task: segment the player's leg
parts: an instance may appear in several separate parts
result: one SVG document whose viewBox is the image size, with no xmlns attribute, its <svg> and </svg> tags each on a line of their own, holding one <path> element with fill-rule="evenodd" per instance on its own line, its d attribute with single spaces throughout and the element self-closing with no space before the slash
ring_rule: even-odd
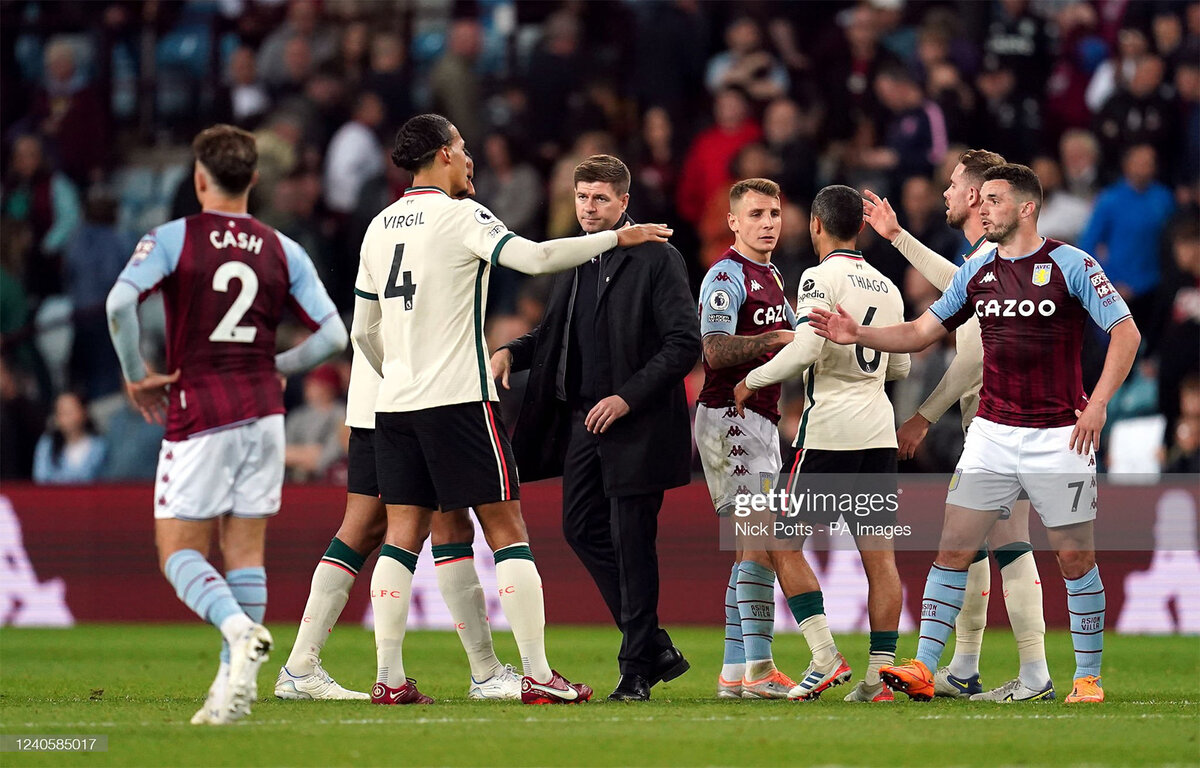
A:
<svg viewBox="0 0 1200 768">
<path fill-rule="evenodd" d="M 856 536 L 856 543 L 868 582 L 868 612 L 870 628 L 868 666 L 864 677 L 850 694 L 845 697 L 845 701 L 874 702 L 888 702 L 894 700 L 891 690 L 881 679 L 879 673 L 882 668 L 894 665 L 900 615 L 902 607 L 902 588 L 895 560 L 894 539 L 884 536 Z"/>
<path fill-rule="evenodd" d="M 986 627 L 989 594 L 991 590 L 991 564 L 986 546 L 980 549 L 968 568 L 967 579 L 962 608 L 955 621 L 955 641 L 954 654 L 949 664 L 938 668 L 935 674 L 935 695 L 952 698 L 965 698 L 983 691 L 979 675 L 979 661 L 984 631 Z"/>
<path fill-rule="evenodd" d="M 496 657 L 484 592 L 475 568 L 473 549 L 475 529 L 467 510 L 453 510 L 432 516 L 431 543 L 439 590 L 449 610 L 470 665 L 469 699 L 520 699 L 520 677 L 511 666 L 502 664 Z"/>
<path fill-rule="evenodd" d="M 527 703 L 573 703 L 589 700 L 593 691 L 583 684 L 571 684 L 551 669 L 545 655 L 545 614 L 541 578 L 533 559 L 527 530 L 521 516 L 516 466 L 509 440 L 492 403 L 482 402 L 446 406 L 411 413 L 410 420 L 427 463 L 431 486 L 440 507 L 450 509 L 473 507 L 494 556 L 501 605 L 509 621 L 523 661 L 522 700 Z M 389 415 L 377 413 L 377 420 Z"/>
<path fill-rule="evenodd" d="M 1044 640 L 1045 632 L 1040 577 L 1029 540 L 1029 519 L 1030 505 L 1026 494 L 1015 502 L 1012 516 L 998 521 L 988 537 L 1002 577 L 1004 600 L 1018 650 L 1020 665 L 1018 677 L 997 688 L 972 698 L 997 701 L 1053 699 L 1053 689 L 1046 660 Z"/>
<path fill-rule="evenodd" d="M 276 681 L 275 694 L 281 698 L 322 699 L 369 698 L 368 694 L 348 690 L 337 684 L 322 667 L 320 655 L 348 599 L 350 591 L 367 557 L 382 543 L 387 525 L 386 510 L 380 498 L 375 459 L 374 429 L 352 428 L 349 439 L 346 507 L 341 525 L 314 570 L 308 598 L 291 652 Z"/>
<path fill-rule="evenodd" d="M 757 699 L 784 699 L 796 683 L 777 669 L 772 652 L 775 617 L 774 587 L 776 576 L 770 552 L 748 547 L 741 554 L 736 577 L 735 594 L 745 655 L 745 664 L 740 693 L 742 698 Z"/>
<path fill-rule="evenodd" d="M 724 607 L 725 611 L 725 632 L 722 665 L 718 680 L 717 698 L 740 698 L 746 659 L 740 614 L 736 591 L 739 568 L 743 555 L 740 549 L 735 552 L 735 557 L 725 589 Z"/>
<path fill-rule="evenodd" d="M 386 527 L 386 511 L 374 483 L 374 457 L 372 448 L 370 474 L 376 495 L 348 492 L 343 522 L 313 572 L 309 594 L 291 652 L 276 681 L 275 696 L 287 699 L 324 699 L 328 700 L 369 699 L 369 694 L 349 690 L 340 685 L 325 670 L 319 657 L 348 599 L 350 591 L 367 557 L 382 543 Z M 352 454 L 351 467 L 355 464 Z"/>
<path fill-rule="evenodd" d="M 926 701 L 934 696 L 934 673 L 962 607 L 968 582 L 968 570 L 996 521 L 1010 510 L 1022 487 L 1018 476 L 1021 429 L 995 424 L 977 416 L 968 432 L 963 452 L 949 486 L 938 555 L 928 574 L 922 602 L 922 617 L 916 658 L 910 663 L 881 669 L 881 678 L 890 686 L 917 700 Z"/>
<path fill-rule="evenodd" d="M 1096 562 L 1094 539 L 1094 522 L 1097 512 L 1097 495 L 1094 454 L 1079 454 L 1068 447 L 1073 426 L 1029 430 L 1022 446 L 1022 479 L 1029 495 L 1031 504 L 1039 513 L 1066 585 L 1068 609 L 1076 661 L 1073 690 L 1066 698 L 1066 703 L 1098 703 L 1104 700 L 1101 672 L 1106 605 L 1105 591 Z"/>
</svg>

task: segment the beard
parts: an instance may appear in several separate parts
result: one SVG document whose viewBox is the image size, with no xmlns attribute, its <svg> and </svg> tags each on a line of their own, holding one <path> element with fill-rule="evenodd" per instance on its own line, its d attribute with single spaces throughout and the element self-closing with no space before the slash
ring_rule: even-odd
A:
<svg viewBox="0 0 1200 768">
<path fill-rule="evenodd" d="M 984 232 L 984 236 L 987 241 L 999 244 L 1002 244 L 1009 239 L 1012 234 L 1017 228 L 1017 223 L 1015 220 L 1005 225 L 1001 225 L 993 222 L 990 228 Z"/>
<path fill-rule="evenodd" d="M 956 215 L 951 209 L 947 208 L 946 213 L 946 224 L 953 229 L 958 230 L 962 229 L 968 217 L 968 214 L 964 212 Z"/>
</svg>

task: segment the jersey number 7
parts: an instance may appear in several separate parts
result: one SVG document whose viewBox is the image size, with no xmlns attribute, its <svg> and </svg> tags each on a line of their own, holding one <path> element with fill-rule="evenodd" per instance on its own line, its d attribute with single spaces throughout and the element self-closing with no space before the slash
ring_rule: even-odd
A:
<svg viewBox="0 0 1200 768">
<path fill-rule="evenodd" d="M 394 256 L 384 294 L 384 298 L 404 297 L 404 310 L 411 310 L 413 306 L 413 300 L 416 291 L 417 285 L 411 281 L 411 270 L 400 273 L 404 249 L 404 243 L 395 245 Z M 397 282 L 398 277 L 402 278 L 402 282 Z"/>
</svg>

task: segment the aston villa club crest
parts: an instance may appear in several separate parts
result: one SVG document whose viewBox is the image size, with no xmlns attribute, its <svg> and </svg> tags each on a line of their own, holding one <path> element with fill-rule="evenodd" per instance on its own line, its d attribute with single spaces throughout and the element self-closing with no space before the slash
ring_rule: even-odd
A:
<svg viewBox="0 0 1200 768">
<path fill-rule="evenodd" d="M 1052 263 L 1043 263 L 1039 264 L 1035 264 L 1032 276 L 1032 283 L 1036 286 L 1044 286 L 1048 284 L 1050 280 L 1052 267 Z"/>
</svg>

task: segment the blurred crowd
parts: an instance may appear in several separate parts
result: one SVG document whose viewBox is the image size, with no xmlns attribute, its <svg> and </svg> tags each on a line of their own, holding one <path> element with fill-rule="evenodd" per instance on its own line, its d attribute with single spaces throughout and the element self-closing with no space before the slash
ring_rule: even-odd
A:
<svg viewBox="0 0 1200 768">
<path fill-rule="evenodd" d="M 605 151 L 622 157 L 634 173 L 629 210 L 634 220 L 669 222 L 695 284 L 732 241 L 726 222 L 728 185 L 740 177 L 767 176 L 784 191 L 784 233 L 774 257 L 793 291 L 801 271 L 817 262 L 808 235 L 808 206 L 817 189 L 836 181 L 891 197 L 907 230 L 948 258 L 958 260 L 970 245 L 945 223 L 942 191 L 962 149 L 980 146 L 1034 167 L 1046 189 L 1040 231 L 1096 254 L 1130 305 L 1146 342 L 1135 371 L 1110 408 L 1110 466 L 1200 472 L 1200 2 L 1155 0 L 849 0 L 824 2 L 655 0 L 322 0 L 211 0 L 71 3 L 1 0 L 0 9 L 2 197 L 0 201 L 0 478 L 60 482 L 152 477 L 160 429 L 143 423 L 123 399 L 120 373 L 105 327 L 103 300 L 142 231 L 196 210 L 187 145 L 195 131 L 214 122 L 231 122 L 257 133 L 260 161 L 251 212 L 304 245 L 340 309 L 350 312 L 359 245 L 370 218 L 398 197 L 410 179 L 389 160 L 394 131 L 411 114 L 435 110 L 455 122 L 475 157 L 477 197 L 515 231 L 534 239 L 576 235 L 570 172 L 587 155 Z M 288 463 L 291 479 L 338 481 L 345 464 L 344 396 L 349 361 L 338 359 L 288 386 Z M 486 332 L 492 349 L 530 329 L 540 318 L 547 283 L 498 268 L 492 278 Z M 865 255 L 904 290 L 910 318 L 924 311 L 938 294 L 868 227 L 860 242 Z M 891 391 L 899 421 L 909 417 L 936 383 L 954 352 L 949 342 L 915 357 L 911 376 Z M 934 427 L 910 470 L 945 471 L 953 467 L 962 439 L 953 411 Z M 147 360 L 163 364 L 162 308 L 152 300 L 143 305 Z M 1106 337 L 1095 327 L 1085 351 L 1085 387 L 1098 377 Z M 795 387 L 784 390 L 782 436 L 790 442 L 804 402 Z"/>
</svg>

